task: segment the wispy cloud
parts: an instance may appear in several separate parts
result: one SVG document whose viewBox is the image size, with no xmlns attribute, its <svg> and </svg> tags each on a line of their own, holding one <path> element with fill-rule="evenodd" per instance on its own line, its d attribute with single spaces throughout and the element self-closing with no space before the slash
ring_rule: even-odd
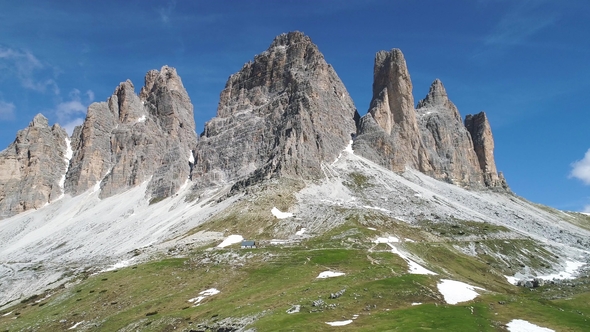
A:
<svg viewBox="0 0 590 332">
<path fill-rule="evenodd" d="M 50 91 L 57 95 L 60 93 L 59 88 L 52 74 L 47 73 L 48 69 L 53 72 L 55 69 L 43 63 L 31 53 L 27 51 L 16 50 L 11 48 L 5 48 L 0 46 L 0 68 L 9 75 L 15 76 L 22 86 L 25 88 L 40 92 Z"/>
<path fill-rule="evenodd" d="M 164 7 L 158 7 L 157 9 L 161 22 L 165 24 L 169 23 L 170 21 L 171 16 L 176 6 L 176 1 L 168 1 L 166 6 Z"/>
<path fill-rule="evenodd" d="M 570 177 L 576 178 L 582 181 L 585 185 L 590 185 L 590 148 L 586 153 L 583 159 L 577 161 L 572 164 L 572 169 L 570 175 Z M 585 207 L 590 209 L 590 206 Z"/>
<path fill-rule="evenodd" d="M 90 90 L 86 91 L 84 100 L 80 91 L 74 88 L 69 94 L 69 100 L 59 103 L 54 110 L 58 121 L 67 132 L 71 135 L 75 126 L 82 124 L 87 110 L 88 105 L 94 101 L 94 92 Z"/>
<path fill-rule="evenodd" d="M 0 100 L 0 119 L 1 121 L 14 119 L 16 107 L 13 103 L 9 103 Z"/>
<path fill-rule="evenodd" d="M 582 212 L 586 213 L 590 213 L 590 205 L 586 205 L 583 210 Z"/>
<path fill-rule="evenodd" d="M 558 23 L 560 17 L 557 11 L 552 10 L 545 5 L 547 1 L 539 0 L 524 0 L 516 2 L 508 1 L 501 4 L 509 7 L 490 32 L 483 39 L 481 47 L 476 51 L 475 58 L 501 55 L 511 48 L 516 46 L 529 45 L 533 37 L 544 30 Z M 498 5 L 495 1 L 493 5 Z"/>
<path fill-rule="evenodd" d="M 488 46 L 503 47 L 515 46 L 521 44 L 538 32 L 556 23 L 558 19 L 557 14 L 540 11 L 539 7 L 542 2 L 536 1 L 525 1 L 522 2 L 504 15 L 490 34 L 484 39 L 484 44 Z"/>
</svg>

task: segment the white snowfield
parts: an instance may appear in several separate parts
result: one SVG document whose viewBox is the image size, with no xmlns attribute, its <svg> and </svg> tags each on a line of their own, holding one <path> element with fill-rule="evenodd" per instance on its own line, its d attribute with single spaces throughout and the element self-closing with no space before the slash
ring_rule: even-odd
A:
<svg viewBox="0 0 590 332">
<path fill-rule="evenodd" d="M 508 329 L 508 331 L 513 332 L 555 332 L 555 330 L 538 326 L 527 321 L 519 319 L 514 319 L 511 321 L 506 325 Z"/>
<path fill-rule="evenodd" d="M 342 276 L 346 274 L 342 272 L 325 271 L 323 272 L 322 272 L 315 278 L 322 279 L 336 277 Z"/>
<path fill-rule="evenodd" d="M 242 240 L 243 242 L 243 237 L 240 235 L 230 235 L 220 243 L 217 247 L 222 248 L 229 246 L 233 244 L 240 243 Z"/>
<path fill-rule="evenodd" d="M 485 289 L 467 284 L 462 282 L 446 279 L 441 279 L 441 282 L 437 286 L 438 290 L 443 296 L 445 300 L 448 304 L 457 304 L 457 303 L 469 301 L 475 298 L 479 295 L 475 290 L 485 291 Z"/>
<path fill-rule="evenodd" d="M 293 215 L 292 213 L 284 212 L 280 211 L 278 208 L 274 207 L 271 209 L 271 213 L 278 219 L 283 219 L 291 217 L 293 217 Z"/>
</svg>

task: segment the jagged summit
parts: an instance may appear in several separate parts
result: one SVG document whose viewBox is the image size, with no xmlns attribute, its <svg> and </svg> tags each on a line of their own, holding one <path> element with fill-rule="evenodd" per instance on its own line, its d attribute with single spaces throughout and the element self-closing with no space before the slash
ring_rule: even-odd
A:
<svg viewBox="0 0 590 332">
<path fill-rule="evenodd" d="M 65 173 L 67 165 L 66 157 L 68 144 L 66 131 L 58 125 L 49 126 L 47 118 L 41 114 L 37 114 L 26 128 L 17 133 L 15 141 L 0 153 L 0 218 L 8 217 L 33 208 L 40 208 L 57 199 L 63 194 L 63 183 L 61 179 Z"/>
<path fill-rule="evenodd" d="M 409 167 L 420 171 L 435 178 L 471 188 L 498 187 L 507 190 L 506 186 L 495 180 L 484 180 L 484 178 L 496 179 L 498 175 L 490 167 L 489 174 L 480 167 L 470 132 L 466 128 L 456 107 L 449 99 L 445 88 L 439 79 L 434 80 L 426 97 L 414 108 L 412 93 L 412 84 L 404 56 L 398 48 L 388 52 L 382 51 L 378 52 L 375 57 L 373 96 L 368 112 L 360 121 L 358 136 L 355 142 L 355 151 L 364 156 L 392 170 L 400 172 Z M 493 140 L 490 130 L 487 140 Z"/>
<path fill-rule="evenodd" d="M 420 110 L 425 110 L 424 112 L 432 111 L 445 110 L 450 111 L 456 119 L 457 121 L 461 121 L 461 117 L 458 110 L 454 104 L 449 100 L 446 90 L 442 82 L 437 78 L 431 85 L 428 93 L 426 97 L 418 102 L 417 110 L 420 114 Z"/>
<path fill-rule="evenodd" d="M 253 61 L 246 63 L 238 73 L 231 75 L 221 93 L 217 116 L 207 123 L 197 146 L 193 179 L 201 186 L 213 183 L 226 183 L 239 180 L 238 186 L 279 175 L 308 178 L 321 176 L 321 163 L 334 160 L 350 140 L 356 129 L 355 121 L 356 109 L 346 89 L 332 67 L 327 64 L 323 56 L 311 39 L 300 32 L 292 32 L 276 37 L 267 50 L 256 56 Z M 230 147 L 226 142 L 232 142 Z"/>
<path fill-rule="evenodd" d="M 106 101 L 90 104 L 84 123 L 75 129 L 70 144 L 59 125 L 50 129 L 43 115 L 36 116 L 25 131 L 34 133 L 22 136 L 3 153 L 4 159 L 0 161 L 4 196 L 0 198 L 7 215 L 41 206 L 64 194 L 77 195 L 90 190 L 99 191 L 101 199 L 120 193 L 148 181 L 146 197 L 157 200 L 174 195 L 189 179 L 198 189 L 216 185 L 232 185 L 239 188 L 274 177 L 283 176 L 301 179 L 316 179 L 324 176 L 323 165 L 333 162 L 354 136 L 354 151 L 398 173 L 412 168 L 438 179 L 470 188 L 508 188 L 504 179 L 497 173 L 493 156 L 493 139 L 486 115 L 468 116 L 464 123 L 440 80 L 434 80 L 426 97 L 414 108 L 411 79 L 403 53 L 398 49 L 376 52 L 374 67 L 373 97 L 366 115 L 360 118 L 352 100 L 339 77 L 310 38 L 301 32 L 296 31 L 278 35 L 266 50 L 256 56 L 230 77 L 221 93 L 216 117 L 207 122 L 200 138 L 196 135 L 192 103 L 175 68 L 167 66 L 147 72 L 143 86 L 138 95 L 131 80 L 121 82 Z M 40 145 L 47 145 L 51 156 L 42 167 L 32 173 L 27 170 Z M 27 148 L 18 144 L 27 137 Z M 18 186 L 25 181 L 31 190 Z M 23 154 L 30 147 L 32 152 Z"/>
</svg>

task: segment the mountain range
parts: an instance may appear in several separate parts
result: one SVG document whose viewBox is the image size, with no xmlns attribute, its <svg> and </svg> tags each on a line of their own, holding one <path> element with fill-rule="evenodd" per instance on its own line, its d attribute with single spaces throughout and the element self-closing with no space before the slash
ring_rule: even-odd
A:
<svg viewBox="0 0 590 332">
<path fill-rule="evenodd" d="M 164 256 L 210 255 L 211 243 L 235 236 L 253 239 L 261 244 L 311 247 L 320 239 L 353 249 L 367 248 L 367 258 L 381 244 L 404 259 L 396 264 L 423 264 L 433 273 L 475 283 L 497 294 L 513 294 L 515 286 L 560 272 L 588 274 L 583 267 L 590 258 L 590 217 L 533 204 L 514 194 L 494 161 L 494 138 L 485 112 L 462 117 L 439 79 L 434 79 L 426 96 L 415 104 L 411 79 L 402 50 L 379 51 L 375 54 L 373 92 L 368 111 L 361 117 L 339 76 L 309 37 L 299 31 L 278 35 L 268 48 L 230 77 L 221 93 L 216 117 L 207 122 L 201 135 L 196 134 L 193 106 L 176 69 L 167 66 L 148 72 L 138 94 L 132 81 L 121 82 L 106 101 L 89 105 L 84 124 L 75 128 L 71 137 L 57 124 L 50 126 L 47 119 L 39 113 L 0 156 L 0 307 L 7 310 L 20 301 L 36 320 L 19 328 L 50 321 L 55 330 L 70 328 L 33 311 L 33 303 L 43 303 L 62 286 L 67 291 L 87 278 L 159 260 Z M 200 314 L 201 330 L 241 331 L 270 316 L 266 311 L 246 312 L 215 324 Z M 117 325 L 106 316 L 93 317 L 88 309 L 79 320 L 87 328 L 133 330 L 138 317 Z M 215 256 L 229 266 L 248 264 L 231 252 Z M 470 275 L 468 264 L 488 264 L 484 279 Z M 458 259 L 453 264 L 438 256 L 439 245 Z M 165 318 L 147 329 L 163 330 Z M 432 304 L 445 303 L 439 294 L 430 299 Z M 455 265 L 462 257 L 470 257 L 462 268 Z M 577 286 L 587 295 L 587 279 Z M 42 292 L 47 296 L 38 302 L 30 300 Z M 169 323 L 192 331 L 190 324 Z M 418 281 L 427 288 L 433 278 Z M 222 292 L 229 279 L 216 285 Z M 121 298 L 110 298 L 111 304 L 125 301 Z M 408 247 L 394 245 L 400 238 Z M 266 260 L 278 254 L 270 250 Z M 412 247 L 416 241 L 425 247 Z"/>
</svg>

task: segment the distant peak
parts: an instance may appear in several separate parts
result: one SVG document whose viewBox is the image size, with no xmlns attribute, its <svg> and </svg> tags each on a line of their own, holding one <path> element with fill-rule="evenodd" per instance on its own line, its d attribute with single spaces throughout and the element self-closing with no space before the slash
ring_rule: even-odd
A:
<svg viewBox="0 0 590 332">
<path fill-rule="evenodd" d="M 425 106 L 440 106 L 444 105 L 449 102 L 448 96 L 445 88 L 441 81 L 437 77 L 431 85 L 428 93 L 425 99 L 421 100 L 418 106 L 418 108 Z"/>
<path fill-rule="evenodd" d="M 48 127 L 48 120 L 45 116 L 40 113 L 38 113 L 33 119 L 29 125 L 29 127 Z"/>
<path fill-rule="evenodd" d="M 284 33 L 277 36 L 273 41 L 270 46 L 270 48 L 281 46 L 289 46 L 295 44 L 303 43 L 307 43 L 311 44 L 312 42 L 310 38 L 303 33 L 299 31 L 294 31 L 292 32 Z"/>
</svg>

